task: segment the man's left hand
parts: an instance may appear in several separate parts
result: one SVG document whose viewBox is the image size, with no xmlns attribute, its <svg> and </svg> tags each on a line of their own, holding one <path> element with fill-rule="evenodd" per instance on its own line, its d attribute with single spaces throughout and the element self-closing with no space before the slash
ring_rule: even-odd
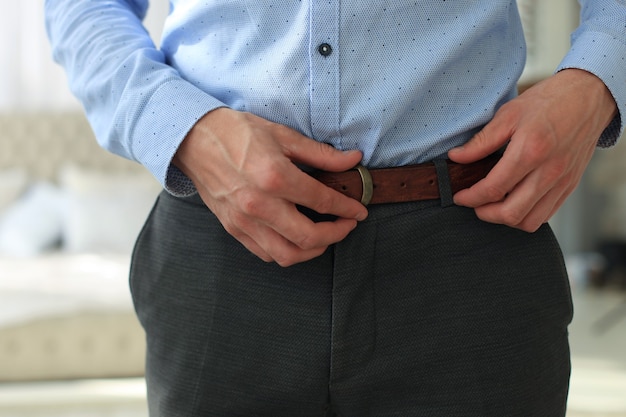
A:
<svg viewBox="0 0 626 417">
<path fill-rule="evenodd" d="M 550 219 L 578 184 L 592 156 L 598 140 L 604 130 L 617 114 L 617 107 L 612 95 L 600 79 L 588 72 L 576 69 L 566 69 L 535 85 L 499 109 L 492 120 L 464 146 L 450 150 L 448 155 L 451 160 L 460 163 L 469 163 L 480 159 L 496 151 L 508 143 L 501 159 L 486 177 L 470 188 L 458 192 L 454 197 L 455 204 L 474 208 L 478 217 L 487 222 L 503 224 L 529 232 L 533 232 Z"/>
</svg>

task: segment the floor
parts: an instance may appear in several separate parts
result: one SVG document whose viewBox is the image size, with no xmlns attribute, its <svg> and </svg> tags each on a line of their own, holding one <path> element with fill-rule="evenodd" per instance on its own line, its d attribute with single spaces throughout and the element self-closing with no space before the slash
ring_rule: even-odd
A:
<svg viewBox="0 0 626 417">
<path fill-rule="evenodd" d="M 593 291 L 574 288 L 575 319 L 570 328 L 573 366 L 570 395 L 568 417 L 626 417 L 626 292 Z M 0 385 L 0 417 L 147 417 L 144 381 L 140 378 L 135 379 L 79 381 L 32 384 Z"/>
</svg>

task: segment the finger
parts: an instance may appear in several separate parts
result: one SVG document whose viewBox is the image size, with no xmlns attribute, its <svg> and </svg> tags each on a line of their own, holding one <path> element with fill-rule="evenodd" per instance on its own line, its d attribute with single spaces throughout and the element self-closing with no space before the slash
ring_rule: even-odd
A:
<svg viewBox="0 0 626 417">
<path fill-rule="evenodd" d="M 264 224 L 272 229 L 286 240 L 302 250 L 309 250 L 327 246 L 338 242 L 342 240 L 355 228 L 357 224 L 356 220 L 343 218 L 339 218 L 334 221 L 314 222 L 308 217 L 297 210 L 295 206 L 290 204 L 285 204 L 282 209 L 278 208 L 272 210 L 272 217 L 266 219 Z M 273 252 L 269 248 L 270 244 L 261 244 L 261 246 L 271 254 Z M 259 236 L 259 242 L 264 241 L 263 236 Z"/>
<path fill-rule="evenodd" d="M 503 156 L 492 169 L 487 176 L 469 188 L 457 192 L 454 196 L 454 201 L 457 205 L 475 208 L 492 203 L 500 202 L 506 196 L 513 191 L 518 184 L 531 172 L 532 167 L 517 158 L 513 156 L 515 152 L 505 152 Z"/>
<path fill-rule="evenodd" d="M 286 180 L 284 191 L 281 197 L 296 204 L 309 208 L 321 214 L 328 214 L 347 219 L 354 219 L 360 221 L 364 220 L 368 214 L 367 209 L 358 201 L 328 187 L 311 176 L 299 170 L 290 176 Z"/>
<path fill-rule="evenodd" d="M 529 232 L 536 232 L 541 226 L 549 221 L 556 209 L 565 199 L 560 197 L 564 194 L 556 189 L 551 191 L 542 198 L 533 208 L 522 222 L 516 228 Z"/>
<path fill-rule="evenodd" d="M 244 204 L 244 211 L 230 216 L 227 223 L 238 226 L 228 233 L 243 233 L 255 242 L 266 253 L 274 260 L 283 265 L 296 261 L 300 261 L 310 256 L 319 255 L 329 245 L 342 240 L 356 227 L 357 221 L 353 219 L 340 218 L 333 222 L 325 222 L 315 223 L 299 211 L 294 204 L 279 198 L 268 198 L 262 205 Z M 241 241 L 241 236 L 235 236 Z"/>
<path fill-rule="evenodd" d="M 355 219 L 361 221 L 367 217 L 367 209 L 359 202 L 340 193 L 326 186 L 301 170 L 287 159 L 285 159 L 257 172 L 253 179 L 264 197 L 270 196 L 285 200 L 287 202 L 303 206 L 323 214 L 331 214 L 339 217 Z M 247 212 L 250 216 L 263 218 L 270 215 L 270 210 L 265 202 L 265 198 L 261 199 L 257 195 L 248 193 L 241 197 L 250 200 L 240 202 L 244 207 L 248 207 Z"/>
<path fill-rule="evenodd" d="M 280 235 L 271 228 L 253 219 L 243 219 L 239 218 L 237 223 L 243 227 L 232 226 L 231 223 L 226 223 L 225 227 L 227 231 L 231 235 L 253 254 L 266 262 L 276 262 L 282 266 L 289 266 L 302 261 L 308 260 L 324 252 L 325 248 L 315 248 L 314 250 L 304 251 Z"/>
<path fill-rule="evenodd" d="M 544 223 L 550 220 L 556 213 L 561 207 L 565 201 L 574 191 L 579 183 L 574 184 L 570 184 L 561 194 L 552 207 L 548 214 L 544 219 Z"/>
<path fill-rule="evenodd" d="M 460 163 L 469 163 L 477 161 L 495 152 L 504 146 L 509 140 L 513 134 L 512 125 L 506 112 L 501 109 L 488 124 L 487 124 L 466 143 L 462 146 L 451 149 L 448 153 L 448 157 L 455 162 Z"/>
<path fill-rule="evenodd" d="M 323 253 L 328 246 L 344 239 L 347 235 L 356 225 L 356 220 L 338 219 L 333 222 L 326 222 L 314 223 L 303 215 L 299 226 L 295 227 L 281 223 L 270 226 L 259 224 L 254 228 L 249 229 L 250 237 L 271 259 L 282 266 L 288 266 L 315 258 Z"/>
<path fill-rule="evenodd" d="M 254 238 L 245 234 L 233 235 L 238 241 L 252 253 L 265 262 L 275 262 L 281 266 L 286 267 L 315 258 L 323 253 L 327 247 L 320 247 L 309 250 L 303 250 L 287 240 L 271 229 L 260 225 L 253 234 Z M 260 242 L 255 241 L 256 237 Z"/>
<path fill-rule="evenodd" d="M 475 208 L 476 215 L 482 220 L 490 223 L 501 224 L 511 227 L 521 229 L 528 231 L 534 231 L 532 225 L 535 219 L 541 217 L 541 211 L 537 205 L 532 206 L 524 204 L 520 205 L 514 201 L 509 196 L 500 202 L 488 204 Z M 536 210 L 533 216 L 529 214 L 534 210 Z"/>
<path fill-rule="evenodd" d="M 357 150 L 349 150 L 343 151 L 336 149 L 328 144 L 316 141 L 299 134 L 294 134 L 280 139 L 285 153 L 285 155 L 291 160 L 322 170 L 334 172 L 339 172 L 347 170 L 358 164 L 362 158 L 362 153 Z"/>
<path fill-rule="evenodd" d="M 546 220 L 548 221 L 549 220 L 557 213 L 560 208 L 564 203 L 569 196 L 574 191 L 575 187 L 574 187 L 562 194 L 562 195 L 555 205 L 554 206 L 548 216 Z"/>
<path fill-rule="evenodd" d="M 351 231 L 357 226 L 357 222 L 351 219 L 345 219 L 339 218 L 334 221 L 328 221 L 309 224 L 304 230 L 290 229 L 282 234 L 286 239 L 293 243 L 299 248 L 305 250 L 310 250 L 331 245 L 344 240 Z"/>
<path fill-rule="evenodd" d="M 537 181 L 533 181 L 530 176 L 523 181 L 501 202 L 490 204 L 476 208 L 476 212 L 479 218 L 492 223 L 503 224 L 530 232 L 534 232 L 551 217 L 570 192 L 567 177 L 555 184 L 544 185 Z"/>
<path fill-rule="evenodd" d="M 237 236 L 233 235 L 246 249 L 259 258 L 264 261 L 269 263 L 274 261 L 271 255 L 270 255 L 264 250 L 252 239 L 248 236 L 244 234 Z"/>
<path fill-rule="evenodd" d="M 506 216 L 501 216 L 500 213 L 508 209 L 503 208 L 507 203 L 503 202 L 481 207 L 476 209 L 477 216 L 482 220 L 493 223 L 502 224 L 528 232 L 532 233 L 539 229 L 544 223 L 548 222 L 559 206 L 565 199 L 556 189 L 547 194 L 535 204 L 525 217 L 519 220 L 515 217 Z"/>
<path fill-rule="evenodd" d="M 519 196 L 524 194 L 518 188 L 499 201 L 482 205 L 475 207 L 475 212 L 480 219 L 490 223 L 503 224 L 512 227 L 518 227 L 528 215 L 539 200 L 534 198 L 531 201 Z"/>
<path fill-rule="evenodd" d="M 259 237 L 263 241 L 263 246 L 267 246 L 268 254 L 272 259 L 272 260 L 284 268 L 299 263 L 307 261 L 319 256 L 325 252 L 328 246 L 321 246 L 305 250 L 297 246 L 283 237 L 276 233 L 266 233 Z"/>
<path fill-rule="evenodd" d="M 526 191 L 526 197 L 522 196 L 520 199 L 526 198 L 531 208 L 519 224 L 521 229 L 529 231 L 533 231 L 549 220 L 578 185 L 583 171 L 575 169 L 579 164 L 573 164 L 573 168 L 563 169 L 561 163 L 552 161 L 554 162 L 544 165 L 542 169 L 534 172 L 523 182 L 519 188 L 528 187 L 530 191 Z M 535 196 L 534 200 L 531 195 Z"/>
<path fill-rule="evenodd" d="M 272 262 L 273 258 L 252 238 L 249 235 L 241 226 L 236 226 L 235 224 L 229 216 L 222 217 L 219 212 L 215 211 L 214 212 L 222 224 L 228 234 L 229 234 L 238 241 L 252 253 L 261 259 L 266 262 Z M 246 219 L 241 218 L 238 224 L 242 225 L 244 228 L 249 229 L 254 226 L 252 222 L 246 221 Z"/>
</svg>

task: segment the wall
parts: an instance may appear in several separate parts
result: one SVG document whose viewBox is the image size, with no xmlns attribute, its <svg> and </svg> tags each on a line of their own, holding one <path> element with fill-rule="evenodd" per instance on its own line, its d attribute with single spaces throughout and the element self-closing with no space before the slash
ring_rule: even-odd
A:
<svg viewBox="0 0 626 417">
<path fill-rule="evenodd" d="M 539 80 L 551 75 L 569 49 L 571 32 L 577 27 L 579 19 L 579 7 L 576 0 L 517 0 L 524 25 L 528 51 L 527 63 L 521 80 L 522 84 Z"/>
</svg>

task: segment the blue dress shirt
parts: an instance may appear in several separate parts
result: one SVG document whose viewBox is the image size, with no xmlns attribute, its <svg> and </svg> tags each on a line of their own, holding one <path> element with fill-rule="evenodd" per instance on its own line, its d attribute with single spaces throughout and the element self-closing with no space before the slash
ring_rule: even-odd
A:
<svg viewBox="0 0 626 417">
<path fill-rule="evenodd" d="M 170 161 L 191 127 L 208 111 L 223 106 L 249 112 L 291 127 L 316 140 L 326 142 L 339 149 L 360 149 L 364 154 L 363 164 L 370 167 L 396 166 L 430 160 L 463 143 L 492 118 L 498 108 L 516 95 L 516 84 L 525 64 L 525 45 L 516 3 L 511 0 L 404 0 L 379 2 L 360 0 L 254 0 L 172 0 L 160 50 L 156 49 L 141 23 L 149 1 L 46 0 L 47 27 L 56 60 L 66 67 L 71 88 L 80 99 L 102 147 L 145 165 L 170 192 L 181 196 L 195 191 L 191 183 Z M 583 0 L 582 24 L 573 37 L 573 47 L 559 68 L 582 68 L 599 76 L 612 91 L 622 115 L 626 110 L 626 4 L 619 0 Z M 599 140 L 602 146 L 614 143 L 623 129 L 619 115 Z"/>
</svg>

